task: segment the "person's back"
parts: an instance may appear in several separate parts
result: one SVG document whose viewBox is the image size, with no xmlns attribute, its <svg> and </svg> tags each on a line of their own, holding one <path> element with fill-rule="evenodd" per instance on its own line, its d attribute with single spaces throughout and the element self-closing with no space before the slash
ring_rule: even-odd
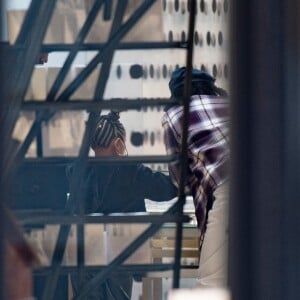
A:
<svg viewBox="0 0 300 300">
<path fill-rule="evenodd" d="M 87 168 L 81 187 L 81 194 L 84 196 L 81 199 L 84 204 L 84 213 L 88 214 L 93 213 L 101 213 L 105 214 L 116 213 L 146 212 L 145 199 L 149 199 L 155 201 L 166 201 L 170 200 L 176 196 L 177 190 L 169 177 L 160 172 L 154 172 L 149 168 L 141 164 L 117 165 L 104 165 Z M 68 171 L 68 177 L 72 176 L 72 166 Z"/>
<path fill-rule="evenodd" d="M 200 282 L 204 285 L 222 285 L 226 284 L 227 252 L 227 225 L 228 193 L 227 189 L 229 150 L 229 106 L 227 96 L 225 91 L 215 86 L 215 79 L 211 75 L 204 71 L 192 69 L 191 80 L 191 94 L 189 116 L 188 139 L 187 143 L 188 151 L 188 170 L 186 183 L 194 198 L 195 212 L 200 233 Z M 182 127 L 184 115 L 184 105 L 173 103 L 165 109 L 165 113 L 162 119 L 167 152 L 171 155 L 179 154 L 181 148 L 182 134 Z M 173 72 L 169 85 L 171 93 L 174 98 L 183 97 L 186 68 L 179 68 Z M 181 165 L 179 161 L 169 165 L 169 171 L 175 182 L 179 183 L 179 177 Z"/>
<path fill-rule="evenodd" d="M 166 201 L 176 197 L 177 190 L 169 177 L 160 172 L 154 172 L 149 168 L 141 164 L 124 164 L 117 165 L 113 164 L 97 165 L 87 168 L 80 187 L 85 214 L 96 213 L 101 213 L 106 214 L 115 213 L 146 212 L 144 199 L 150 199 L 156 201 Z M 124 126 L 120 123 L 118 113 L 110 112 L 112 113 L 99 117 L 92 141 L 91 147 L 94 151 L 96 157 L 115 156 L 125 156 L 127 151 L 125 146 L 126 138 L 126 134 Z M 132 283 L 132 277 L 128 274 L 115 274 L 93 290 L 87 299 L 101 299 L 106 300 L 113 299 L 117 300 L 130 299 Z M 71 276 L 74 292 L 78 294 L 82 285 L 91 280 L 95 274 L 94 272 L 86 272 L 83 280 L 79 282 L 79 278 L 75 273 Z M 71 166 L 68 172 L 70 177 L 74 175 Z"/>
</svg>

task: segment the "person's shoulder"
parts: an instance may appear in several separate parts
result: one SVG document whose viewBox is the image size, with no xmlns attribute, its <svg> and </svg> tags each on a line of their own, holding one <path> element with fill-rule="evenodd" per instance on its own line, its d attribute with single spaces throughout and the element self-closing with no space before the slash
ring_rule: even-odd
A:
<svg viewBox="0 0 300 300">
<path fill-rule="evenodd" d="M 191 103 L 192 105 L 197 103 L 210 104 L 227 103 L 229 102 L 228 97 L 221 96 L 217 95 L 194 95 L 192 96 L 191 97 Z"/>
<path fill-rule="evenodd" d="M 228 98 L 219 96 L 209 95 L 194 95 L 191 100 L 190 107 L 190 114 L 194 111 L 198 111 L 213 112 L 217 110 L 227 110 L 229 107 L 229 103 Z"/>
<path fill-rule="evenodd" d="M 119 172 L 124 174 L 128 174 L 128 176 L 129 176 L 134 173 L 138 171 L 141 165 L 142 164 L 134 163 L 132 164 L 127 164 L 119 165 L 117 168 Z"/>
<path fill-rule="evenodd" d="M 173 124 L 179 122 L 183 116 L 184 112 L 184 106 L 182 105 L 174 105 L 171 107 L 166 111 L 165 112 L 162 118 L 162 124 L 166 123 Z"/>
</svg>

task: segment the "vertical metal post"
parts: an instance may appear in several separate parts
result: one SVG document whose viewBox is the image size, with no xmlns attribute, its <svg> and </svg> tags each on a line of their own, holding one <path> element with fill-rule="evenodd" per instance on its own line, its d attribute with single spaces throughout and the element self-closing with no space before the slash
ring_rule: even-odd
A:
<svg viewBox="0 0 300 300">
<path fill-rule="evenodd" d="M 8 34 L 7 33 L 7 17 L 6 12 L 7 14 L 7 1 L 5 0 L 0 0 L 0 41 L 7 41 Z"/>
<path fill-rule="evenodd" d="M 36 137 L 36 153 L 37 157 L 43 157 L 43 144 L 42 129 L 42 125 L 40 122 L 39 124 Z M 37 111 L 36 114 L 36 118 L 38 114 L 38 112 Z"/>
<path fill-rule="evenodd" d="M 105 0 L 96 0 L 93 5 L 82 28 L 79 33 L 74 44 L 73 43 L 72 48 L 67 58 L 57 76 L 51 88 L 47 97 L 46 101 L 54 101 L 57 94 L 60 88 L 63 83 L 66 76 L 69 71 L 72 64 L 78 53 L 80 47 L 84 41 L 90 30 L 95 20 L 99 13 L 101 7 Z"/>
<path fill-rule="evenodd" d="M 97 64 L 100 61 L 107 55 L 109 55 L 108 49 L 114 48 L 120 40 L 127 34 L 134 25 L 147 11 L 153 4 L 155 0 L 148 0 L 143 3 L 140 6 L 126 22 L 113 36 L 108 43 L 107 49 L 96 56 L 89 65 L 85 72 L 82 72 L 67 88 L 63 94 L 66 93 L 65 96 L 60 95 L 59 99 L 70 96 L 74 92 L 77 87 L 79 82 L 86 77 Z M 53 256 L 52 263 L 53 271 L 51 275 L 48 279 L 43 294 L 43 300 L 52 299 L 54 295 L 53 290 L 55 288 L 60 269 L 60 265 L 63 257 L 63 253 L 66 245 L 66 240 L 69 234 L 70 226 L 61 226 Z M 71 191 L 76 191 L 76 187 L 78 187 L 83 173 L 90 145 L 91 134 L 96 122 L 96 114 L 92 112 L 88 120 L 81 147 L 79 154 L 79 158 L 74 168 L 75 178 L 71 180 Z M 72 206 L 78 202 L 78 196 L 76 192 L 71 195 L 69 203 L 71 207 L 71 213 L 73 213 Z"/>
<path fill-rule="evenodd" d="M 179 214 L 183 214 L 183 209 L 186 199 L 185 191 L 186 179 L 188 164 L 188 145 L 187 141 L 188 137 L 189 115 L 189 108 L 191 89 L 191 75 L 193 63 L 194 37 L 194 33 L 196 14 L 195 15 L 196 5 L 196 0 L 191 0 L 189 23 L 188 32 L 188 43 L 187 52 L 186 71 L 184 87 L 184 115 L 182 127 L 183 127 L 182 133 L 181 148 L 180 159 L 181 163 L 179 191 L 178 200 L 180 203 L 180 209 Z M 178 222 L 176 226 L 176 236 L 175 259 L 175 263 L 173 281 L 173 288 L 179 288 L 180 270 L 181 258 L 182 236 L 183 230 L 182 226 L 182 222 Z"/>
<path fill-rule="evenodd" d="M 102 63 L 101 68 L 96 87 L 94 94 L 94 101 L 101 101 L 103 98 L 107 81 L 108 81 L 110 69 L 114 53 L 113 50 Z M 77 256 L 80 278 L 84 278 L 84 239 L 85 241 L 84 224 L 77 224 Z M 127 0 L 119 0 L 117 5 L 115 15 L 111 27 L 110 38 L 115 34 L 122 24 L 123 18 L 125 14 L 128 2 Z M 84 203 L 80 203 L 80 212 L 82 216 L 84 213 Z M 98 113 L 93 112 L 90 114 L 94 114 L 93 118 L 97 117 Z M 94 125 L 91 128 L 91 132 L 93 132 Z M 90 145 L 89 141 L 87 144 Z"/>
<path fill-rule="evenodd" d="M 5 300 L 6 298 L 5 296 L 6 292 L 5 283 L 4 268 L 5 256 L 4 258 L 5 253 L 4 248 L 4 213 L 2 207 L 3 202 L 4 204 L 5 198 L 5 193 L 3 184 L 3 180 L 0 180 L 0 300 Z M 4 127 L 4 123 L 2 119 L 0 119 L 0 178 L 2 179 L 4 175 L 3 173 L 4 147 L 3 141 Z M 5 53 L 4 48 L 5 46 L 0 43 L 0 78 L 1 82 L 4 82 L 4 76 L 3 72 L 4 68 L 1 67 L 5 65 L 3 62 L 5 59 Z M 4 92 L 3 89 L 6 88 L 2 85 L 0 85 L 0 110 L 4 109 L 3 96 Z"/>
<path fill-rule="evenodd" d="M 0 300 L 6 300 L 6 293 L 4 267 L 5 259 L 4 254 L 5 256 L 4 241 L 4 231 L 5 227 L 4 220 L 4 213 L 2 207 L 2 203 L 4 202 L 5 194 L 3 183 L 3 180 L 0 180 Z M 4 45 L 1 44 L 6 38 L 5 32 L 6 30 L 5 18 L 6 10 L 6 0 L 0 0 L 0 35 L 1 33 L 0 44 L 0 81 L 4 83 L 4 68 L 1 67 L 4 66 L 5 54 L 3 50 Z M 3 141 L 4 131 L 4 127 L 3 120 L 0 119 L 0 125 L 1 123 L 0 130 L 0 178 L 3 178 L 3 166 L 4 152 L 3 154 L 4 148 Z M 3 101 L 3 97 L 4 93 L 3 89 L 6 88 L 2 85 L 0 85 L 0 110 L 4 110 Z"/>
<path fill-rule="evenodd" d="M 231 162 L 232 181 L 230 211 L 229 284 L 232 291 L 232 300 L 295 299 L 299 297 L 300 262 L 297 258 L 300 248 L 299 234 L 300 230 L 299 214 L 300 206 L 298 199 L 300 194 L 299 184 L 300 180 L 299 93 L 299 21 L 296 15 L 299 10 L 299 1 L 284 2 L 277 0 L 232 0 L 231 27 L 231 95 L 232 105 L 231 114 L 232 122 L 231 139 L 232 143 Z"/>
<path fill-rule="evenodd" d="M 3 136 L 6 148 L 11 148 L 11 138 L 14 126 L 17 120 L 22 101 L 25 95 L 35 63 L 39 53 L 41 44 L 45 34 L 53 12 L 56 0 L 33 0 L 25 17 L 23 25 L 14 46 L 12 46 L 11 51 L 14 55 L 14 59 L 7 65 L 6 70 L 11 70 L 7 74 L 5 81 L 6 86 L 4 100 L 7 101 L 6 107 L 0 112 L 0 116 L 6 124 L 6 130 Z M 12 150 L 11 151 L 7 151 L 8 157 L 5 158 L 5 172 L 10 172 L 12 165 L 14 162 L 14 158 L 11 154 Z"/>
<path fill-rule="evenodd" d="M 285 136 L 284 143 L 285 147 L 284 168 L 284 188 L 283 222 L 283 238 L 282 242 L 284 246 L 283 253 L 284 260 L 281 274 L 283 282 L 284 298 L 289 300 L 298 298 L 300 294 L 300 262 L 298 258 L 300 251 L 300 221 L 299 214 L 300 206 L 299 202 L 300 194 L 300 97 L 300 24 L 299 16 L 300 8 L 300 2 L 296 0 L 289 0 L 285 2 L 285 13 L 286 19 L 284 48 L 285 56 L 285 61 L 284 74 L 287 75 L 285 79 L 284 86 L 286 86 L 284 103 L 286 108 L 284 117 L 285 121 Z"/>
</svg>

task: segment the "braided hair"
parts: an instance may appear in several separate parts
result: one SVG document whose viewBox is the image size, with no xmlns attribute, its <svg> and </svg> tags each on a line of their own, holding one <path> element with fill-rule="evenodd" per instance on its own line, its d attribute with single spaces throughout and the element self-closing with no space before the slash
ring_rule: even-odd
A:
<svg viewBox="0 0 300 300">
<path fill-rule="evenodd" d="M 126 134 L 126 133 L 125 129 L 123 125 L 119 120 L 120 117 L 118 112 L 112 111 L 107 115 L 104 115 L 100 116 L 97 122 L 96 128 L 93 136 L 91 144 L 91 148 L 94 150 L 97 148 L 105 148 L 109 146 L 114 138 L 119 138 L 123 140 L 124 142 Z"/>
</svg>

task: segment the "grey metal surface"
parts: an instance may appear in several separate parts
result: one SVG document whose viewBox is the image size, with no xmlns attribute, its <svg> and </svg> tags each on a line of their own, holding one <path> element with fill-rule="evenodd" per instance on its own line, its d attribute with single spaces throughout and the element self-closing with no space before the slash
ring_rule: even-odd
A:
<svg viewBox="0 0 300 300">
<path fill-rule="evenodd" d="M 232 299 L 256 300 L 275 299 L 295 299 L 299 297 L 299 275 L 300 267 L 297 255 L 300 246 L 299 235 L 300 226 L 298 213 L 299 209 L 299 108 L 299 19 L 295 17 L 299 9 L 299 1 L 232 1 L 232 12 L 231 37 L 232 49 L 231 54 L 232 70 L 231 79 L 232 109 L 231 113 L 232 123 L 231 133 L 232 141 L 232 184 L 230 218 L 230 241 L 229 282 L 232 293 Z"/>
</svg>

